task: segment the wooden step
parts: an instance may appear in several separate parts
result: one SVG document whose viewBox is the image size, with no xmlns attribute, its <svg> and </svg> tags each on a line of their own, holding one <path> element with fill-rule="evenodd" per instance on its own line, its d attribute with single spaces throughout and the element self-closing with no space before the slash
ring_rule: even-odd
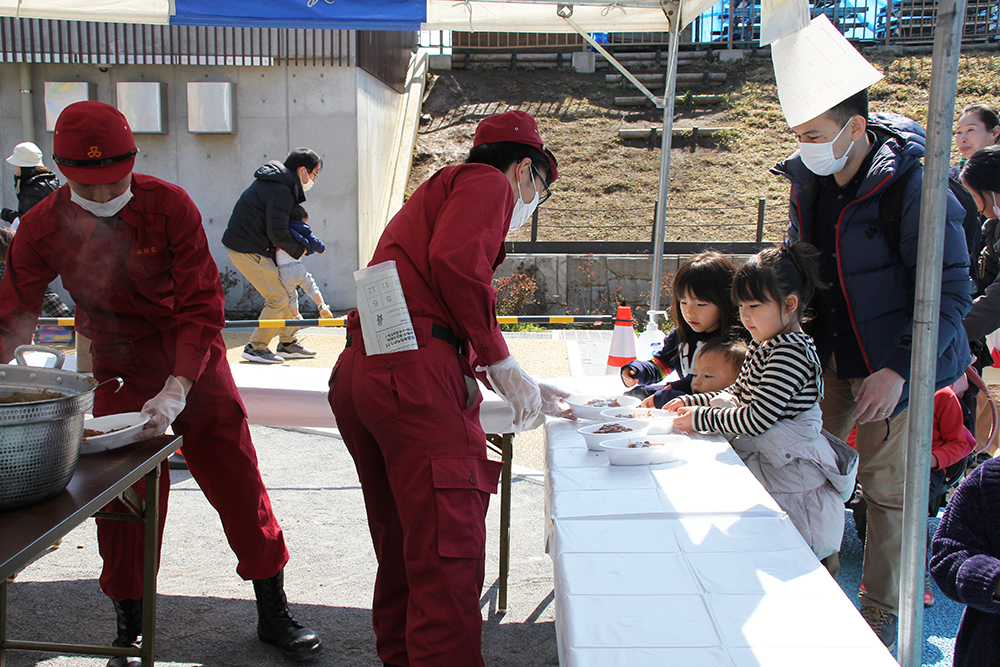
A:
<svg viewBox="0 0 1000 667">
<path fill-rule="evenodd" d="M 696 83 L 719 84 L 725 82 L 727 74 L 723 72 L 718 73 L 712 72 L 695 72 L 691 73 L 685 72 L 677 72 L 677 83 Z M 663 85 L 665 81 L 665 73 L 660 73 L 650 74 L 645 73 L 632 75 L 641 82 L 648 85 Z M 621 74 L 610 74 L 605 77 L 607 83 L 621 83 L 628 80 Z"/>
<path fill-rule="evenodd" d="M 653 104 L 646 96 L 624 96 L 615 98 L 615 106 L 645 106 Z M 689 102 L 695 106 L 703 104 L 716 104 L 725 101 L 725 96 L 721 95 L 689 95 Z M 681 94 L 676 97 L 681 97 Z"/>
<path fill-rule="evenodd" d="M 658 139 L 662 133 L 662 127 L 656 127 L 654 128 L 623 128 L 619 130 L 619 137 L 623 139 L 641 139 L 650 138 L 654 133 Z M 672 136 L 688 134 L 704 135 L 735 130 L 737 128 L 731 127 L 679 127 L 676 126 L 672 127 Z"/>
<path fill-rule="evenodd" d="M 453 57 L 452 68 L 463 69 L 469 64 L 484 64 L 509 65 L 541 68 L 562 66 L 569 68 L 572 62 L 572 52 L 526 53 L 497 52 L 483 53 L 462 53 L 457 48 Z M 627 68 L 647 68 L 656 66 L 657 61 L 655 52 L 628 53 L 622 52 L 613 55 L 620 64 Z M 677 66 L 691 66 L 694 59 L 703 59 L 708 55 L 705 51 L 680 53 Z M 595 68 L 606 69 L 611 67 L 602 53 L 595 53 Z M 660 66 L 664 66 L 668 60 L 668 51 L 660 51 Z"/>
</svg>

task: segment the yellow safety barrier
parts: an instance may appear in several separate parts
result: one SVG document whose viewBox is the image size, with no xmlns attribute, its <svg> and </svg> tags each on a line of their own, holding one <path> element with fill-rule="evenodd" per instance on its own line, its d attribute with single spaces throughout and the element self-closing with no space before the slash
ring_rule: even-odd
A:
<svg viewBox="0 0 1000 667">
<path fill-rule="evenodd" d="M 290 320 L 278 319 L 254 320 L 228 320 L 224 323 L 226 328 L 270 328 L 319 326 L 324 327 L 346 327 L 346 318 L 322 318 L 320 319 L 294 319 Z M 613 315 L 594 315 L 578 316 L 566 315 L 564 316 L 498 316 L 497 321 L 501 324 L 531 323 L 536 324 L 558 324 L 583 323 L 596 325 L 610 323 L 615 319 Z M 70 327 L 75 325 L 75 318 L 38 318 L 38 325 L 54 325 Z"/>
</svg>

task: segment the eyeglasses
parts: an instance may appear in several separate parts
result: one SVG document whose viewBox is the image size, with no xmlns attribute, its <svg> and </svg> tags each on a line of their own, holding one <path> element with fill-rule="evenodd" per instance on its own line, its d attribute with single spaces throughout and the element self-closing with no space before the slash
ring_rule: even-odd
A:
<svg viewBox="0 0 1000 667">
<path fill-rule="evenodd" d="M 532 165 L 530 167 L 535 176 L 541 181 L 544 190 L 540 193 L 539 200 L 539 206 L 546 201 L 551 197 L 551 192 L 544 178 L 543 179 L 538 170 Z"/>
</svg>

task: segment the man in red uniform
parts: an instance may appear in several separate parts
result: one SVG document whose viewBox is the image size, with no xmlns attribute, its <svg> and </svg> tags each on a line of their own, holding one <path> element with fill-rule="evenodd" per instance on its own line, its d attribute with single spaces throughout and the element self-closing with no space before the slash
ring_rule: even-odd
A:
<svg viewBox="0 0 1000 667">
<path fill-rule="evenodd" d="M 402 667 L 482 667 L 480 594 L 485 574 L 485 520 L 490 494 L 495 493 L 502 464 L 487 458 L 485 435 L 479 421 L 480 398 L 472 369 L 485 372 L 493 388 L 512 404 L 515 430 L 531 426 L 539 410 L 558 415 L 559 392 L 526 376 L 509 352 L 496 320 L 492 275 L 505 256 L 504 241 L 508 231 L 525 222 L 557 176 L 557 162 L 543 144 L 533 117 L 514 110 L 481 121 L 467 163 L 442 169 L 419 187 L 385 229 L 369 266 L 394 261 L 420 349 L 383 354 L 366 354 L 357 311 L 348 317 L 348 345 L 332 372 L 329 398 L 343 438 L 356 463 L 365 498 L 371 535 L 379 564 L 373 600 L 373 621 L 379 658 L 387 665 Z"/>
<path fill-rule="evenodd" d="M 76 303 L 76 328 L 92 341 L 93 372 L 98 381 L 121 375 L 125 387 L 116 394 L 106 384 L 96 389 L 94 416 L 140 410 L 150 418 L 143 435 L 161 435 L 170 424 L 183 438 L 183 452 L 191 473 L 218 512 L 230 544 L 239 559 L 237 574 L 253 582 L 259 615 L 258 636 L 296 660 L 306 660 L 322 650 L 319 636 L 298 624 L 289 612 L 283 589 L 283 569 L 289 557 L 259 471 L 244 409 L 231 375 L 221 334 L 224 319 L 224 302 L 218 270 L 210 254 L 198 210 L 183 189 L 150 176 L 132 173 L 137 148 L 125 117 L 111 105 L 88 100 L 68 106 L 57 119 L 53 143 L 54 158 L 69 182 L 26 214 L 7 252 L 7 275 L 0 284 L 0 360 L 10 360 L 17 345 L 29 342 L 46 286 L 59 274 Z M 141 523 L 98 519 L 98 540 L 104 564 L 100 587 L 114 602 L 118 627 L 117 647 L 135 643 L 141 630 L 143 537 Z M 165 463 L 161 471 L 160 533 L 167 509 L 169 473 Z M 117 657 L 108 662 L 110 667 L 139 664 L 139 660 Z M 124 512 L 118 500 L 105 509 Z M 142 481 L 135 488 L 143 495 Z"/>
</svg>

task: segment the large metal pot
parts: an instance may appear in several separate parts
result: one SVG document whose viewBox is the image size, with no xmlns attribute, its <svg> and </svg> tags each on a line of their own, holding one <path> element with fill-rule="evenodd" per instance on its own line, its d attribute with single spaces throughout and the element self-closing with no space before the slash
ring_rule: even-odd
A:
<svg viewBox="0 0 1000 667">
<path fill-rule="evenodd" d="M 63 397 L 0 404 L 0 510 L 16 508 L 43 501 L 62 492 L 75 472 L 82 442 L 84 414 L 92 408 L 97 383 L 93 378 L 62 369 L 64 356 L 61 351 L 43 346 L 21 346 L 14 352 L 18 365 L 0 365 L 0 399 L 8 398 L 17 393 L 43 395 L 45 390 L 59 393 Z M 56 368 L 25 366 L 24 352 L 30 350 L 45 351 L 56 355 Z"/>
</svg>

